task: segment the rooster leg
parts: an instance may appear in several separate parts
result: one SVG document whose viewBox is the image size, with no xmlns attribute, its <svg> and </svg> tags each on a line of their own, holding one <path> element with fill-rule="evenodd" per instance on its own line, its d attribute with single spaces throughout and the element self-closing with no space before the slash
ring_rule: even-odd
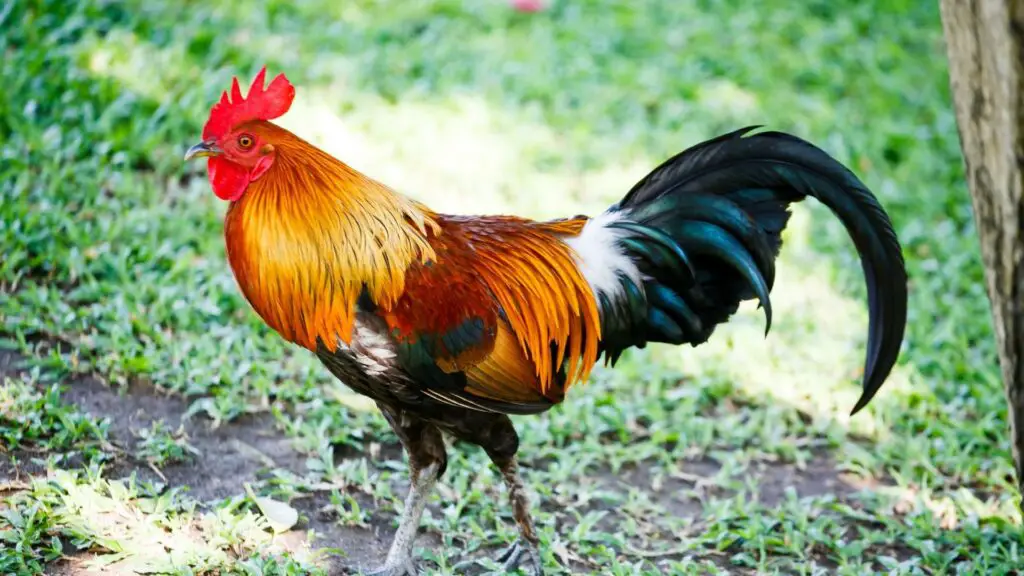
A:
<svg viewBox="0 0 1024 576">
<path fill-rule="evenodd" d="M 436 482 L 444 472 L 447 464 L 447 458 L 440 432 L 437 428 L 405 413 L 394 411 L 382 406 L 382 411 L 401 441 L 409 456 L 411 482 L 401 519 L 383 567 L 370 573 L 371 576 L 416 576 L 417 572 L 412 554 L 413 547 L 423 510 Z"/>
<path fill-rule="evenodd" d="M 509 459 L 502 462 L 495 462 L 502 474 L 509 493 L 509 500 L 513 510 L 513 516 L 518 526 L 520 535 L 516 542 L 498 558 L 498 562 L 503 562 L 505 571 L 511 571 L 521 567 L 532 576 L 540 576 L 542 572 L 538 545 L 539 541 L 530 513 L 530 504 L 526 490 L 518 469 L 518 465 L 515 456 Z"/>
<path fill-rule="evenodd" d="M 503 563 L 505 571 L 511 571 L 520 568 L 531 576 L 540 576 L 542 572 L 539 550 L 539 541 L 530 512 L 530 503 L 528 494 L 520 473 L 516 457 L 519 439 L 514 427 L 508 417 L 502 415 L 483 436 L 473 439 L 484 448 L 492 461 L 500 471 L 509 493 L 509 500 L 519 531 L 519 538 L 510 548 L 498 557 L 498 561 Z"/>
</svg>

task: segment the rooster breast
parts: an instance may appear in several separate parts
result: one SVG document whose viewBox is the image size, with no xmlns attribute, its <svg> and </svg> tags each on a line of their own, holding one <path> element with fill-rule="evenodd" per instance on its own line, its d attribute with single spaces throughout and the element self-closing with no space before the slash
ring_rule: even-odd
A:
<svg viewBox="0 0 1024 576">
<path fill-rule="evenodd" d="M 405 403 L 420 403 L 422 398 L 413 381 L 398 365 L 395 341 L 387 335 L 387 326 L 381 318 L 373 313 L 359 312 L 356 317 L 353 333 L 349 345 L 339 339 L 336 343 L 336 348 L 332 350 L 320 341 L 316 351 L 317 357 L 333 375 L 355 391 L 377 401 L 396 406 Z"/>
</svg>

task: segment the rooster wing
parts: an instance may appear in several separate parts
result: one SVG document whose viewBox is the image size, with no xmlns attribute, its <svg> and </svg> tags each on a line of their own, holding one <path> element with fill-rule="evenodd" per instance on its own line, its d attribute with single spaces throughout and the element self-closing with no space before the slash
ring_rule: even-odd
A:
<svg viewBox="0 0 1024 576">
<path fill-rule="evenodd" d="M 513 217 L 470 218 L 439 216 L 440 232 L 431 242 L 437 259 L 414 264 L 406 271 L 404 292 L 393 305 L 373 309 L 384 320 L 395 345 L 397 365 L 431 398 L 451 405 L 482 411 L 521 414 L 543 412 L 562 400 L 569 385 L 584 378 L 596 360 L 599 331 L 598 309 L 589 287 L 561 236 L 579 233 L 585 220 L 567 220 L 541 223 Z"/>
</svg>

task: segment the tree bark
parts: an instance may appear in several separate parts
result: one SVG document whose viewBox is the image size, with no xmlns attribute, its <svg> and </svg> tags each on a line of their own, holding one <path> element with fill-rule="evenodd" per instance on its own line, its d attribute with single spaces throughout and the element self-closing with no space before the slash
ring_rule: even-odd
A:
<svg viewBox="0 0 1024 576">
<path fill-rule="evenodd" d="M 980 239 L 988 294 L 991 304 L 1006 398 L 1008 402 L 1012 448 L 1019 491 L 1024 495 L 1024 464 L 1021 459 L 1024 452 L 1024 129 L 1024 0 L 941 0 L 941 10 L 950 68 L 951 86 L 975 219 Z"/>
</svg>

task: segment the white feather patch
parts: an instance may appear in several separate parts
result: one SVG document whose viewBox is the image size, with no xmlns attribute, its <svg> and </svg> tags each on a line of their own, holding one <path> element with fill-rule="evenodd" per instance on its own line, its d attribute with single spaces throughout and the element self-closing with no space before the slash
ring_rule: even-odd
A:
<svg viewBox="0 0 1024 576">
<path fill-rule="evenodd" d="M 579 235 L 574 237 L 566 237 L 564 240 L 574 252 L 574 259 L 593 290 L 595 296 L 602 294 L 613 300 L 621 294 L 622 290 L 620 277 L 625 276 L 631 279 L 636 286 L 642 290 L 641 274 L 635 263 L 617 243 L 617 240 L 626 235 L 626 231 L 608 227 L 609 224 L 625 219 L 621 212 L 605 212 L 587 222 Z"/>
</svg>

